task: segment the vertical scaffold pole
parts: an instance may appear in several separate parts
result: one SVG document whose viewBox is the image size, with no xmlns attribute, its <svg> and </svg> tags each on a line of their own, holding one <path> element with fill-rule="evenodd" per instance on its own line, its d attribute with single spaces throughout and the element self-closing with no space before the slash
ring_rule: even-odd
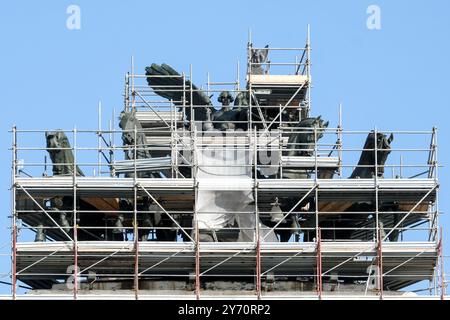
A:
<svg viewBox="0 0 450 320">
<path fill-rule="evenodd" d="M 239 94 L 240 88 L 240 63 L 238 58 L 237 63 L 237 68 L 236 73 L 237 71 L 236 82 L 236 86 L 235 90 L 237 91 L 236 94 L 236 95 Z"/>
<path fill-rule="evenodd" d="M 193 129 L 195 125 L 195 112 L 193 104 L 193 78 L 192 80 L 193 75 L 193 71 L 192 64 L 190 64 L 190 72 L 189 79 L 190 81 L 189 86 L 189 90 L 190 96 L 189 94 L 190 113 L 190 120 L 191 132 L 193 132 Z"/>
<path fill-rule="evenodd" d="M 199 241 L 200 243 L 198 224 L 198 217 L 197 212 L 195 209 L 195 215 L 197 216 L 195 219 L 195 291 L 196 299 L 199 300 L 200 298 L 200 246 Z M 197 197 L 198 191 L 198 187 L 196 184 L 194 192 L 196 193 L 195 197 Z"/>
<path fill-rule="evenodd" d="M 74 156 L 73 166 L 72 170 L 73 176 L 73 180 L 72 178 L 73 183 L 72 188 L 73 186 L 73 242 L 74 264 L 74 277 L 73 296 L 75 301 L 77 299 L 78 287 L 78 245 L 77 241 L 78 234 L 77 230 L 78 226 L 77 221 L 77 130 L 74 126 L 73 133 L 73 141 L 74 141 L 72 149 Z"/>
<path fill-rule="evenodd" d="M 124 96 L 124 109 L 127 113 L 128 112 L 130 111 L 129 98 L 129 82 L 130 74 L 128 71 L 126 75 L 125 74 L 125 79 Z"/>
<path fill-rule="evenodd" d="M 97 176 L 100 176 L 101 170 L 102 164 L 101 166 L 102 160 L 101 154 L 102 148 L 102 144 L 101 140 L 102 134 L 102 120 L 101 122 L 102 114 L 102 104 L 100 100 L 98 103 L 98 129 L 97 136 L 98 144 L 97 157 L 98 162 L 96 170 L 97 174 Z"/>
<path fill-rule="evenodd" d="M 440 237 L 439 241 L 440 243 L 439 248 L 440 258 L 441 288 L 441 292 L 440 292 L 442 301 L 445 297 L 446 292 L 445 271 L 444 265 L 443 242 L 443 229 L 444 228 L 440 227 Z M 434 167 L 434 180 L 436 185 L 438 185 L 438 153 L 437 128 L 433 126 L 433 135 L 434 139 L 433 143 L 434 151 L 434 159 L 433 163 Z M 436 210 L 436 226 L 439 226 L 440 217 L 439 206 L 439 194 L 440 193 L 436 192 L 436 198 L 435 202 Z"/>
<path fill-rule="evenodd" d="M 443 300 L 445 299 L 446 286 L 445 277 L 444 259 L 443 250 L 443 230 L 441 226 L 440 229 L 440 238 L 439 242 L 438 249 L 440 264 L 440 288 L 441 286 L 440 295 L 440 299 Z"/>
<path fill-rule="evenodd" d="M 317 276 L 316 282 L 317 284 L 317 292 L 319 300 L 323 299 L 322 298 L 322 273 L 321 242 L 321 232 L 319 222 L 319 198 L 318 189 L 316 186 L 315 191 L 315 224 L 316 238 L 315 236 L 316 242 L 316 254 Z M 317 187 L 318 181 L 318 170 L 317 157 L 318 153 L 317 142 L 317 128 L 318 127 L 314 126 L 314 132 L 313 130 L 314 138 L 314 162 L 315 160 L 314 167 L 314 176 L 315 184 Z M 309 37 L 309 31 L 308 32 L 308 39 Z M 309 25 L 307 29 L 309 30 Z"/>
<path fill-rule="evenodd" d="M 11 238 L 12 242 L 11 263 L 11 280 L 12 284 L 11 289 L 12 299 L 15 300 L 16 298 L 17 276 L 16 278 L 17 268 L 17 252 L 16 248 L 17 238 L 17 224 L 16 217 L 17 219 L 16 204 L 16 183 L 15 181 L 17 173 L 17 129 L 15 125 L 12 128 L 12 177 L 11 175 L 12 191 L 11 204 L 12 208 L 11 225 Z"/>
<path fill-rule="evenodd" d="M 210 92 L 211 90 L 210 79 L 210 75 L 208 71 L 207 74 L 207 95 L 208 97 L 212 94 Z"/>
<path fill-rule="evenodd" d="M 315 169 L 314 177 L 315 187 L 316 185 L 315 192 L 315 203 L 314 201 L 315 206 L 314 211 L 315 209 L 315 238 L 317 242 L 319 235 L 319 194 L 317 186 L 318 184 L 318 179 L 317 152 L 317 131 L 315 126 L 314 128 L 314 148 L 315 166 L 314 171 Z"/>
<path fill-rule="evenodd" d="M 433 127 L 434 137 L 434 148 L 435 154 L 434 163 L 434 171 L 435 171 L 434 176 L 436 183 L 438 179 L 438 167 L 439 169 L 438 162 L 438 131 L 437 127 Z"/>
<path fill-rule="evenodd" d="M 199 300 L 200 298 L 200 285 L 201 287 L 200 278 L 200 238 L 199 234 L 198 213 L 197 208 L 198 194 L 197 167 L 198 169 L 197 154 L 197 134 L 195 126 L 191 127 L 192 145 L 193 160 L 192 163 L 192 169 L 194 181 L 194 228 L 195 236 L 194 240 L 195 252 L 195 291 L 196 299 Z"/>
<path fill-rule="evenodd" d="M 254 187 L 253 185 L 254 190 L 255 206 L 255 226 L 256 238 L 255 236 L 256 244 L 256 288 L 257 298 L 261 300 L 261 259 L 260 244 L 261 246 L 260 237 L 259 216 L 258 203 L 257 198 L 258 200 L 258 194 L 257 190 L 258 188 L 257 169 L 257 145 L 258 147 L 257 138 L 258 140 L 256 125 L 254 131 L 254 152 L 253 159 L 254 165 L 253 163 L 254 171 Z"/>
<path fill-rule="evenodd" d="M 109 123 L 109 163 L 112 164 L 114 163 L 114 153 L 113 148 L 114 142 L 115 114 L 115 109 L 113 109 L 112 116 L 112 117 Z M 110 170 L 110 177 L 114 177 L 115 176 L 113 172 L 112 166 L 109 166 Z"/>
<path fill-rule="evenodd" d="M 134 232 L 134 247 L 135 251 L 134 272 L 134 279 L 135 299 L 138 300 L 139 298 L 139 243 L 138 232 L 137 211 L 137 186 L 135 183 L 134 188 L 134 216 L 133 220 Z"/>
<path fill-rule="evenodd" d="M 251 32 L 249 29 L 249 37 L 247 47 L 247 67 L 248 95 L 248 104 L 249 102 L 247 113 L 248 125 L 247 129 L 249 132 L 253 128 L 252 121 L 252 91 L 251 70 L 251 64 L 252 64 L 251 60 L 252 48 Z"/>
<path fill-rule="evenodd" d="M 131 105 L 131 111 L 136 111 L 135 106 L 135 102 L 136 96 L 134 84 L 134 56 L 132 56 L 131 59 L 131 91 L 132 95 L 131 100 L 132 98 Z"/>
<path fill-rule="evenodd" d="M 311 77 L 311 45 L 310 30 L 310 26 L 308 23 L 307 28 L 307 42 L 306 46 L 307 54 L 307 62 L 306 60 L 307 68 L 308 88 L 307 87 L 308 101 L 306 113 L 306 117 L 310 116 L 309 115 L 309 112 L 311 108 L 311 90 L 312 86 Z"/>
<path fill-rule="evenodd" d="M 375 200 L 375 230 L 374 230 L 377 243 L 378 242 L 380 242 L 381 238 L 380 239 L 379 226 L 379 210 L 378 205 L 379 207 L 378 188 L 378 148 L 377 141 L 378 143 L 377 134 L 377 128 L 375 127 L 373 132 L 374 132 L 374 178 Z"/>
<path fill-rule="evenodd" d="M 261 298 L 261 259 L 260 246 L 260 242 L 259 235 L 257 240 L 256 247 L 256 274 L 257 280 L 256 287 L 257 299 L 260 300 Z"/>
<path fill-rule="evenodd" d="M 439 190 L 438 181 L 438 155 L 437 132 L 437 128 L 433 126 L 433 141 L 434 157 L 433 161 L 434 171 L 434 176 L 433 174 L 434 181 L 437 186 L 437 191 Z M 436 228 L 435 235 L 435 239 L 437 239 L 437 225 L 438 227 L 440 223 L 439 198 L 440 200 L 439 193 L 440 192 L 436 192 L 435 207 L 435 216 L 436 214 L 435 223 Z M 442 229 L 441 231 L 441 236 L 442 234 Z"/>
<path fill-rule="evenodd" d="M 113 108 L 112 119 L 111 138 L 110 152 L 111 158 L 111 163 L 112 165 L 115 161 L 115 140 L 116 128 L 115 124 L 116 118 L 116 112 L 115 108 Z M 115 177 L 116 175 L 114 166 L 110 166 L 111 170 L 111 177 Z"/>
<path fill-rule="evenodd" d="M 338 174 L 339 177 L 342 177 L 342 169 L 343 159 L 342 161 L 343 151 L 342 153 L 343 146 L 342 139 L 343 141 L 342 128 L 342 103 L 340 103 L 339 106 L 339 113 L 338 132 L 338 157 L 339 161 Z"/>
<path fill-rule="evenodd" d="M 178 156 L 177 158 L 176 140 L 175 142 L 176 136 L 176 122 L 175 115 L 176 113 L 175 106 L 172 99 L 169 100 L 170 108 L 170 132 L 171 160 L 171 178 L 175 178 L 175 167 L 177 164 L 176 158 L 177 160 Z"/>
<path fill-rule="evenodd" d="M 322 287 L 323 289 L 322 282 L 322 261 L 321 240 L 321 230 L 322 229 L 318 228 L 317 240 L 316 249 L 317 256 L 316 257 L 316 264 L 317 272 L 316 270 L 317 276 L 317 292 L 319 300 L 323 299 L 322 298 Z"/>
<path fill-rule="evenodd" d="M 379 239 L 377 243 L 377 254 L 378 274 L 378 281 L 379 297 L 381 301 L 383 298 L 383 288 L 384 284 L 383 273 L 383 262 L 382 245 L 382 241 L 381 232 L 382 231 L 378 230 L 378 239 Z"/>
<path fill-rule="evenodd" d="M 134 129 L 134 157 L 133 155 L 134 161 L 134 183 L 133 206 L 133 222 L 134 244 L 134 249 L 135 253 L 134 262 L 134 283 L 135 299 L 138 300 L 139 296 L 138 297 L 139 291 L 139 261 L 138 257 L 139 253 L 138 225 L 137 212 L 137 166 L 136 162 L 137 156 L 137 150 L 138 146 L 137 141 L 137 127 L 135 124 Z"/>
<path fill-rule="evenodd" d="M 199 241 L 200 241 L 199 237 L 198 220 L 196 223 L 196 228 L 195 232 L 196 238 L 195 237 L 196 245 L 195 243 L 196 249 L 196 264 L 195 269 L 196 267 L 195 274 L 195 289 L 196 299 L 199 300 L 200 298 L 200 254 Z"/>
<path fill-rule="evenodd" d="M 182 130 L 182 134 L 183 140 L 185 136 L 185 132 L 186 110 L 186 76 L 184 72 L 182 72 L 182 82 L 183 80 L 182 87 L 182 107 L 181 105 L 182 111 L 182 127 L 181 125 Z"/>
<path fill-rule="evenodd" d="M 317 135 L 317 128 L 318 127 L 314 126 L 314 172 L 315 182 L 317 185 L 318 175 L 318 151 L 317 140 L 318 142 Z"/>
<path fill-rule="evenodd" d="M 378 277 L 378 285 L 379 295 L 380 299 L 383 299 L 383 276 L 382 253 L 382 245 L 383 237 L 381 234 L 380 224 L 379 217 L 379 196 L 378 173 L 378 132 L 376 126 L 374 129 L 374 177 L 375 199 L 375 228 L 377 248 Z"/>
</svg>

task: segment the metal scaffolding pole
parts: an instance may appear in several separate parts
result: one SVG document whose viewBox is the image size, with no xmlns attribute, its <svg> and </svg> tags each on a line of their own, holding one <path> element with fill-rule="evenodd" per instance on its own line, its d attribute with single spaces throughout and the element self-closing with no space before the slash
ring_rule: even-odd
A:
<svg viewBox="0 0 450 320">
<path fill-rule="evenodd" d="M 317 184 L 316 184 L 312 186 L 300 200 L 296 202 L 296 203 L 280 220 L 280 221 L 275 224 L 266 234 L 262 239 L 263 242 L 266 239 L 270 233 L 275 231 L 275 230 L 282 222 L 282 221 L 292 213 L 298 205 L 300 205 L 313 191 L 317 190 L 318 186 Z"/>
<path fill-rule="evenodd" d="M 139 237 L 138 233 L 137 204 L 137 190 L 138 186 L 137 179 L 137 167 L 136 163 L 137 157 L 137 127 L 135 124 L 134 129 L 134 144 L 133 148 L 134 156 L 134 169 L 133 180 L 134 178 L 133 187 L 133 218 L 134 252 L 134 284 L 135 300 L 138 300 L 139 296 L 139 275 L 138 277 L 139 269 Z"/>
<path fill-rule="evenodd" d="M 410 209 L 406 215 L 404 215 L 402 219 L 393 227 L 391 229 L 382 239 L 381 241 L 385 241 L 393 231 L 394 230 L 398 228 L 406 219 L 429 195 L 436 189 L 437 189 L 437 185 L 434 185 L 418 202 L 414 205 L 412 209 Z"/>
<path fill-rule="evenodd" d="M 200 241 L 198 223 L 198 213 L 197 209 L 198 193 L 198 182 L 195 183 L 194 191 L 195 195 L 194 196 L 195 201 L 194 204 L 194 228 L 195 236 L 194 234 L 195 240 L 194 239 L 195 245 L 195 291 L 196 299 L 198 300 L 200 299 L 201 287 L 200 270 L 201 272 L 200 265 Z"/>
<path fill-rule="evenodd" d="M 261 244 L 260 231 L 260 221 L 258 205 L 258 173 L 257 169 L 258 165 L 258 157 L 257 153 L 258 147 L 258 139 L 256 127 L 255 126 L 254 133 L 254 137 L 253 141 L 254 145 L 253 155 L 253 159 L 254 173 L 253 171 L 254 179 L 254 185 L 253 185 L 255 204 L 255 231 L 256 253 L 256 291 L 257 299 L 260 300 L 261 298 L 261 253 L 260 248 Z M 251 134 L 250 132 L 249 138 Z"/>
<path fill-rule="evenodd" d="M 317 268 L 316 275 L 317 281 L 316 279 L 317 285 L 317 292 L 319 300 L 323 299 L 322 298 L 322 292 L 323 288 L 322 281 L 322 251 L 321 247 L 322 243 L 321 234 L 321 230 L 319 226 L 318 231 L 317 237 L 316 252 L 316 262 Z"/>
<path fill-rule="evenodd" d="M 138 229 L 137 208 L 137 185 L 135 185 L 134 188 L 134 216 L 133 220 L 134 232 L 134 254 L 135 258 L 134 263 L 134 283 L 135 299 L 138 300 L 139 298 L 139 242 Z"/>
<path fill-rule="evenodd" d="M 38 207 L 41 211 L 42 212 L 54 223 L 56 227 L 60 229 L 63 234 L 71 241 L 73 241 L 73 238 L 62 228 L 40 204 L 34 198 L 20 183 L 16 182 L 15 185 L 15 186 L 20 188 Z"/>
<path fill-rule="evenodd" d="M 97 135 L 98 153 L 97 158 L 98 164 L 96 172 L 97 172 L 97 176 L 101 176 L 102 160 L 102 156 L 101 158 L 102 152 L 102 142 L 101 144 L 102 136 L 102 105 L 100 100 L 98 103 L 98 131 Z"/>
<path fill-rule="evenodd" d="M 343 139 L 342 130 L 343 132 L 342 125 L 342 119 L 343 121 L 342 114 L 342 103 L 340 103 L 339 106 L 339 110 L 338 129 L 338 138 L 337 142 L 338 150 L 338 157 L 339 161 L 338 170 L 338 176 L 341 177 L 342 177 L 342 170 L 343 158 L 342 160 L 343 152 L 342 154 Z"/>
<path fill-rule="evenodd" d="M 175 219 L 171 216 L 169 212 L 166 211 L 164 207 L 160 204 L 152 194 L 148 192 L 148 191 L 142 184 L 138 183 L 137 182 L 136 186 L 142 189 L 152 200 L 171 220 L 178 228 L 178 229 L 186 235 L 192 242 L 193 243 L 195 243 L 195 241 Z"/>
<path fill-rule="evenodd" d="M 440 263 L 440 299 L 443 300 L 445 299 L 446 288 L 445 275 L 444 263 L 443 246 L 443 237 L 442 228 L 441 226 L 440 233 L 440 238 L 438 246 L 438 250 Z"/>
<path fill-rule="evenodd" d="M 134 68 L 134 56 L 131 56 L 131 94 L 131 109 L 132 111 L 136 111 L 135 94 L 135 87 L 134 83 L 135 79 Z"/>
<path fill-rule="evenodd" d="M 308 80 L 308 86 L 307 93 L 308 97 L 306 113 L 306 117 L 310 116 L 309 115 L 309 112 L 311 108 L 311 89 L 312 85 L 311 80 L 311 39 L 310 30 L 310 26 L 308 23 L 307 28 L 307 40 L 306 44 L 307 58 L 306 64 L 307 68 L 306 68 Z"/>
<path fill-rule="evenodd" d="M 195 129 L 194 130 L 195 124 L 195 111 L 193 103 L 193 71 L 192 64 L 190 64 L 189 75 L 189 98 L 190 118 L 190 129 L 192 133 Z M 185 96 L 185 92 L 183 92 L 183 96 Z"/>
<path fill-rule="evenodd" d="M 383 276 L 383 259 L 382 242 L 382 238 L 380 234 L 377 237 L 377 257 L 378 277 L 378 284 L 379 296 L 382 301 L 383 298 L 383 289 L 384 285 Z M 382 231 L 378 230 L 378 234 Z"/>
<path fill-rule="evenodd" d="M 16 218 L 17 220 L 16 201 L 16 186 L 17 164 L 17 129 L 15 125 L 12 128 L 12 178 L 11 176 L 12 190 L 11 204 L 12 210 L 11 222 L 12 226 L 11 235 L 12 240 L 11 265 L 11 284 L 12 282 L 11 291 L 13 300 L 17 299 L 16 298 L 17 279 L 16 275 L 17 269 L 17 251 L 16 247 L 17 239 L 17 225 Z"/>
<path fill-rule="evenodd" d="M 73 295 L 75 300 L 77 299 L 78 289 L 78 281 L 79 277 L 78 268 L 78 234 L 77 230 L 78 226 L 77 217 L 77 130 L 74 126 L 73 133 L 73 140 L 74 142 L 72 151 L 74 156 L 72 175 L 73 201 L 73 243 L 74 265 L 74 278 Z"/>
<path fill-rule="evenodd" d="M 374 167 L 375 165 L 374 172 L 374 177 L 375 199 L 375 231 L 374 229 L 375 235 L 375 241 L 379 243 L 381 239 L 379 238 L 380 234 L 379 223 L 379 197 L 378 170 L 378 136 L 377 129 L 375 126 L 374 131 Z"/>
</svg>

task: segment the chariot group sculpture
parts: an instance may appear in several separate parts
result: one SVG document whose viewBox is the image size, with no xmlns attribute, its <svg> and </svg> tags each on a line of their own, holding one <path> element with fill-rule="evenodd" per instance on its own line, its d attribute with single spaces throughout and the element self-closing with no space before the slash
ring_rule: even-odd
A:
<svg viewBox="0 0 450 320">
<path fill-rule="evenodd" d="M 298 108 L 287 108 L 280 113 L 279 107 L 269 107 L 258 110 L 247 107 L 251 104 L 256 106 L 261 102 L 246 89 L 234 94 L 224 90 L 216 99 L 223 105 L 219 109 L 215 108 L 210 97 L 167 64 L 153 64 L 145 69 L 148 83 L 154 93 L 174 103 L 183 114 L 184 125 L 187 130 L 192 130 L 191 125 L 200 123 L 203 134 L 224 132 L 245 131 L 249 129 L 249 120 L 253 125 L 252 129 L 269 131 L 279 129 L 278 116 L 285 124 L 283 130 L 290 127 L 296 130 L 287 131 L 287 146 L 282 152 L 283 156 L 315 157 L 314 147 L 328 126 L 328 122 L 319 117 L 302 116 Z M 133 201 L 126 197 L 118 199 L 118 210 L 116 214 L 106 216 L 100 212 L 93 214 L 80 214 L 74 222 L 73 216 L 74 198 L 70 196 L 57 196 L 46 200 L 46 208 L 49 215 L 42 215 L 35 241 L 46 241 L 46 230 L 44 226 L 49 225 L 49 218 L 57 222 L 70 237 L 76 223 L 79 227 L 78 240 L 103 240 L 124 241 L 128 239 L 130 231 L 127 227 L 133 219 Z M 273 197 L 271 204 L 271 214 L 261 215 L 259 223 L 269 228 L 277 227 L 275 231 L 279 242 L 299 241 L 303 232 L 302 241 L 311 241 L 316 233 L 309 230 L 317 223 L 311 213 L 316 211 L 314 195 L 299 203 L 302 195 L 286 197 Z M 192 217 L 187 218 L 183 215 L 175 215 L 168 217 L 166 213 L 157 210 L 154 201 L 145 195 L 137 198 L 138 220 L 140 241 L 177 241 L 188 240 L 187 234 L 180 231 L 177 225 L 192 230 Z M 370 199 L 363 202 L 355 202 L 345 208 L 343 212 L 331 220 L 321 216 L 319 222 L 323 228 L 322 239 L 354 239 L 371 237 L 367 233 L 355 235 L 354 230 L 362 224 L 374 226 L 375 221 L 371 216 L 360 212 L 370 212 L 375 210 L 375 202 Z M 348 179 L 362 179 L 373 178 L 375 174 L 381 179 L 384 174 L 384 166 L 390 152 L 393 136 L 378 132 L 370 132 L 367 137 L 357 165 Z M 143 128 L 136 115 L 135 110 L 124 110 L 120 116 L 119 126 L 123 130 L 122 137 L 125 160 L 151 159 L 155 157 L 153 150 L 148 146 Z M 60 130 L 45 133 L 48 153 L 53 164 L 53 176 L 75 175 L 84 176 L 83 172 L 78 166 L 74 167 L 74 157 L 67 136 Z M 283 168 L 282 179 L 309 179 L 315 174 L 320 179 L 334 179 L 335 169 L 319 169 L 316 173 L 310 168 L 297 168 Z M 251 58 L 255 65 L 250 71 L 251 74 L 265 74 L 268 70 L 262 67 L 268 60 L 268 49 L 252 49 Z M 138 170 L 137 178 L 163 179 L 168 172 L 161 169 Z M 401 218 L 397 213 L 380 219 L 380 225 L 391 229 Z M 386 211 L 397 211 L 397 204 L 392 201 L 379 203 L 379 209 Z M 268 175 L 260 171 L 256 171 L 257 179 L 269 179 L 281 176 L 279 171 Z M 78 200 L 75 205 L 81 210 L 96 210 L 89 202 Z M 190 178 L 192 174 L 190 167 L 179 167 L 180 174 L 186 178 Z M 388 240 L 397 241 L 398 232 L 391 232 Z M 182 101 L 187 105 L 194 105 L 196 109 L 182 108 Z M 123 177 L 134 178 L 134 172 L 127 172 Z M 176 87 L 186 87 L 192 90 L 171 90 Z M 222 241 L 220 237 L 212 237 L 210 241 Z M 264 121 L 271 124 L 270 128 L 262 126 Z M 83 226 L 97 226 L 98 228 L 83 229 Z M 106 232 L 102 228 L 106 223 L 109 227 Z M 334 227 L 334 231 L 327 231 L 327 227 Z M 150 232 L 154 232 L 153 236 L 149 237 Z M 288 211 L 294 212 L 285 216 Z"/>
</svg>

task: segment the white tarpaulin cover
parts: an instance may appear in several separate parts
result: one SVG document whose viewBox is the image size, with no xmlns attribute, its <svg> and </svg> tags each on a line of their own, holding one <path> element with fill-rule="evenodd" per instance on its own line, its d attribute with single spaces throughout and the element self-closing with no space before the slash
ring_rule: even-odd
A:
<svg viewBox="0 0 450 320">
<path fill-rule="evenodd" d="M 217 230 L 237 224 L 241 230 L 238 241 L 254 241 L 255 225 L 255 208 L 252 187 L 252 169 L 253 153 L 248 147 L 231 148 L 228 138 L 218 136 L 213 139 L 214 146 L 208 146 L 196 149 L 198 189 L 196 202 L 198 217 L 198 223 L 199 229 Z M 272 231 L 270 235 L 264 241 L 278 241 Z M 261 226 L 261 237 L 264 237 L 267 231 L 267 227 Z M 220 144 L 227 139 L 227 143 Z"/>
</svg>

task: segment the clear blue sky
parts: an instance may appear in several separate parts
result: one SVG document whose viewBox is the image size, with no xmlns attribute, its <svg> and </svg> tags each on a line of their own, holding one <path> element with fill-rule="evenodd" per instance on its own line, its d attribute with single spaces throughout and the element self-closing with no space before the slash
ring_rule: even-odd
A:
<svg viewBox="0 0 450 320">
<path fill-rule="evenodd" d="M 336 125 L 337 103 L 344 103 L 344 127 L 354 130 L 380 128 L 404 130 L 429 130 L 433 125 L 439 128 L 440 164 L 449 165 L 450 104 L 448 94 L 450 67 L 450 1 L 440 1 L 364 1 L 193 1 L 4 1 L 0 4 L 1 64 L 0 83 L 2 111 L 0 150 L 1 168 L 0 172 L 1 244 L 9 241 L 7 226 L 10 207 L 10 136 L 7 132 L 14 123 L 21 129 L 74 128 L 95 129 L 97 125 L 96 104 L 102 99 L 105 112 L 122 109 L 123 78 L 129 68 L 131 55 L 135 56 L 137 70 L 153 62 L 167 62 L 179 70 L 187 71 L 191 62 L 194 69 L 194 83 L 205 83 L 207 71 L 217 80 L 234 80 L 236 59 L 244 65 L 248 29 L 252 29 L 254 42 L 259 45 L 284 46 L 303 46 L 306 26 L 311 23 L 313 54 L 313 110 Z M 381 7 L 381 30 L 368 30 L 366 26 L 366 9 L 371 3 Z M 81 7 L 81 30 L 66 29 L 66 9 L 71 3 Z M 445 168 L 440 170 L 441 193 L 440 208 L 445 212 L 449 205 L 448 195 L 449 171 Z M 449 244 L 448 218 L 444 215 L 442 223 Z M 9 260 L 1 258 L 0 272 L 7 272 Z M 0 293 L 10 289 L 0 285 Z M 450 243 L 444 250 L 449 253 Z"/>
</svg>

